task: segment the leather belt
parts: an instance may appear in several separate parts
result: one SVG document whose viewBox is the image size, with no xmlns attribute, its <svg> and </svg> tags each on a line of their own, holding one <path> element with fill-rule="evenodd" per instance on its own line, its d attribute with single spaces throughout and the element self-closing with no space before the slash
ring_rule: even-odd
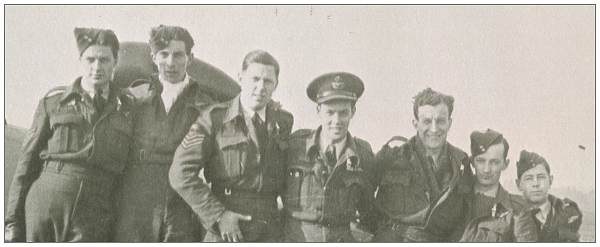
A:
<svg viewBox="0 0 600 247">
<path fill-rule="evenodd" d="M 259 192 L 248 190 L 243 190 L 232 188 L 228 186 L 222 187 L 224 186 L 214 186 L 213 184 L 213 187 L 212 192 L 217 195 L 238 198 L 242 198 L 265 199 L 272 199 L 276 197 L 276 193 L 269 193 Z"/>
</svg>

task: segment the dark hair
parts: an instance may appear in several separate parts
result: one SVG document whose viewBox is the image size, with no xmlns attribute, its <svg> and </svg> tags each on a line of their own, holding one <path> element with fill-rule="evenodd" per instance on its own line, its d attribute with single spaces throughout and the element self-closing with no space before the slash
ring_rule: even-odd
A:
<svg viewBox="0 0 600 247">
<path fill-rule="evenodd" d="M 413 110 L 415 119 L 418 119 L 418 108 L 421 106 L 428 105 L 435 106 L 443 102 L 448 108 L 449 112 L 449 118 L 452 114 L 453 110 L 454 97 L 435 91 L 430 88 L 426 88 L 426 89 L 420 92 L 414 97 Z"/>
<path fill-rule="evenodd" d="M 242 65 L 242 71 L 245 71 L 249 65 L 249 64 L 254 63 L 258 63 L 266 65 L 270 65 L 274 67 L 276 76 L 278 77 L 279 73 L 279 65 L 277 61 L 272 55 L 265 51 L 261 50 L 255 50 L 250 52 L 244 57 Z"/>
<path fill-rule="evenodd" d="M 187 29 L 177 26 L 173 26 L 159 25 L 159 26 L 152 28 L 150 34 L 150 38 L 149 43 L 151 50 L 153 54 L 167 47 L 170 41 L 175 40 L 183 41 L 185 45 L 185 50 L 188 55 L 191 53 L 191 50 L 194 45 L 193 39 Z"/>
</svg>

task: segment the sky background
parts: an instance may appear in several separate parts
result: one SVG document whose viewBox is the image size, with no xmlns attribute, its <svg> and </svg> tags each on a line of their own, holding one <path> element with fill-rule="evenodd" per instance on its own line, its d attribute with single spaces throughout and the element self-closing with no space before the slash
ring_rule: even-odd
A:
<svg viewBox="0 0 600 247">
<path fill-rule="evenodd" d="M 178 25 L 188 28 L 197 43 L 192 50 L 196 57 L 213 65 L 235 78 L 245 53 L 258 48 L 267 50 L 277 58 L 281 66 L 279 87 L 274 96 L 295 116 L 295 128 L 315 128 L 318 124 L 314 104 L 306 97 L 306 87 L 310 81 L 321 74 L 333 71 L 347 71 L 358 75 L 365 83 L 366 91 L 357 104 L 357 111 L 350 128 L 352 134 L 367 140 L 376 152 L 393 135 L 413 136 L 416 132 L 412 125 L 412 97 L 427 87 L 452 95 L 456 98 L 452 126 L 447 140 L 468 152 L 470 133 L 476 129 L 492 128 L 503 133 L 510 143 L 510 164 L 502 178 L 502 183 L 510 190 L 515 191 L 514 182 L 519 151 L 525 149 L 540 153 L 550 162 L 555 178 L 554 186 L 565 187 L 570 186 L 586 192 L 594 189 L 595 162 L 594 7 L 590 6 L 5 6 L 5 116 L 9 124 L 29 127 L 38 100 L 51 88 L 71 82 L 78 74 L 78 56 L 73 35 L 74 26 L 112 28 L 121 41 L 147 41 L 150 28 L 159 24 Z"/>
</svg>

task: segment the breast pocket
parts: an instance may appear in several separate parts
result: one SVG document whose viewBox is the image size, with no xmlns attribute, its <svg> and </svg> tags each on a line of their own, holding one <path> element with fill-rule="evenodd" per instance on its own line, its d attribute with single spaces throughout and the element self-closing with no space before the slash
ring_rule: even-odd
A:
<svg viewBox="0 0 600 247">
<path fill-rule="evenodd" d="M 244 172 L 246 168 L 254 164 L 252 160 L 249 158 L 251 154 L 251 144 L 249 140 L 244 136 L 234 136 L 230 137 L 225 137 L 219 138 L 218 142 L 220 146 L 221 155 L 223 167 L 217 167 L 217 170 L 221 171 L 222 175 L 227 178 L 239 178 Z"/>
<path fill-rule="evenodd" d="M 379 201 L 382 206 L 391 212 L 396 215 L 411 214 L 418 212 L 428 206 L 429 200 L 426 188 L 425 188 L 415 180 L 419 178 L 410 170 L 408 169 L 404 170 L 397 170 L 387 171 L 384 175 L 378 192 L 382 195 L 378 197 Z"/>
<path fill-rule="evenodd" d="M 286 177 L 286 191 L 284 199 L 284 203 L 286 207 L 291 208 L 297 209 L 301 207 L 302 193 L 303 193 L 302 188 L 306 176 L 308 176 L 310 172 L 310 168 L 307 167 L 308 163 L 296 162 L 295 164 L 291 165 L 287 168 Z M 304 193 L 310 193 L 310 191 L 304 191 Z M 303 197 L 307 199 L 307 196 Z"/>
<path fill-rule="evenodd" d="M 51 115 L 49 119 L 51 128 L 53 132 L 52 138 L 49 140 L 48 147 L 48 151 L 51 153 L 61 153 L 78 151 L 83 145 L 86 129 L 84 125 L 87 123 L 81 115 L 76 113 L 58 113 L 54 115 Z"/>
</svg>

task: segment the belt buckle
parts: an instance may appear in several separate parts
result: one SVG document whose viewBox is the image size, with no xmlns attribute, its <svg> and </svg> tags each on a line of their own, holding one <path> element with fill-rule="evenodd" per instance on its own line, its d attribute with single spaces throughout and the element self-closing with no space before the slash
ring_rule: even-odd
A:
<svg viewBox="0 0 600 247">
<path fill-rule="evenodd" d="M 141 149 L 139 152 L 139 159 L 140 161 L 144 161 L 146 156 L 146 153 L 144 149 Z"/>
<path fill-rule="evenodd" d="M 228 196 L 231 195 L 231 189 L 230 188 L 225 188 L 224 193 L 224 194 Z"/>
</svg>

